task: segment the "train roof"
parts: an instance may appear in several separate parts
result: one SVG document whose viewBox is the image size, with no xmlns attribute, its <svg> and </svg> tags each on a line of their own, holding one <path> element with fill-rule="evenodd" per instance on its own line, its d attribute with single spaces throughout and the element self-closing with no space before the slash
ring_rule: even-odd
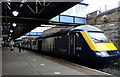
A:
<svg viewBox="0 0 120 77">
<path fill-rule="evenodd" d="M 103 31 L 93 26 L 89 25 L 80 25 L 82 26 L 78 26 L 71 29 L 70 31 Z"/>
<path fill-rule="evenodd" d="M 47 35 L 43 35 L 42 38 L 51 37 L 57 36 L 62 34 L 67 33 L 71 31 L 94 31 L 101 32 L 103 31 L 93 26 L 89 25 L 79 25 L 81 26 L 67 28 L 65 29 L 63 29 L 55 33 L 49 34 Z"/>
</svg>

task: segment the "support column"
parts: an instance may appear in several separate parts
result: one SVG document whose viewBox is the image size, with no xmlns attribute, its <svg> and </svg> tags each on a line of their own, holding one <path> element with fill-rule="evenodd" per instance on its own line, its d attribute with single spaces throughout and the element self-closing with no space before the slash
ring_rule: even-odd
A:
<svg viewBox="0 0 120 77">
<path fill-rule="evenodd" d="M 0 76 L 2 76 L 2 18 L 0 17 Z M 3 16 L 2 15 L 2 2 L 0 2 L 0 16 Z"/>
</svg>

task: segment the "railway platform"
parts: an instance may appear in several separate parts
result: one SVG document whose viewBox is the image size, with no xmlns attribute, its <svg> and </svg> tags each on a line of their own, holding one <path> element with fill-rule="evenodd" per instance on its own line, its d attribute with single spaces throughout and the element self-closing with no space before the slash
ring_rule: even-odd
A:
<svg viewBox="0 0 120 77">
<path fill-rule="evenodd" d="M 15 48 L 12 52 L 9 48 L 5 47 L 7 48 L 2 48 L 2 75 L 102 75 L 106 77 L 107 76 L 108 76 L 112 77 L 113 75 L 106 73 L 93 69 L 79 65 L 72 63 L 59 59 L 53 58 L 55 57 L 47 56 L 42 54 L 38 54 L 32 51 L 28 50 L 26 50 L 19 52 L 19 49 L 17 48 Z"/>
</svg>

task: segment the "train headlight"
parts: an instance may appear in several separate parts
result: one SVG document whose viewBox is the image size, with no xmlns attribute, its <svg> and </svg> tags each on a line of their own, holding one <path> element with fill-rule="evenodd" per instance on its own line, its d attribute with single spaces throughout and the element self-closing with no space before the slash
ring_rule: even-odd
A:
<svg viewBox="0 0 120 77">
<path fill-rule="evenodd" d="M 120 53 L 119 51 L 118 51 L 117 52 L 119 55 Z"/>
<path fill-rule="evenodd" d="M 99 52 L 97 52 L 95 53 L 99 56 L 103 55 Z"/>
<path fill-rule="evenodd" d="M 108 55 L 104 52 L 102 52 L 100 53 L 104 56 L 106 56 Z"/>
<path fill-rule="evenodd" d="M 108 54 L 104 51 L 100 51 L 95 53 L 99 56 L 108 56 Z"/>
</svg>

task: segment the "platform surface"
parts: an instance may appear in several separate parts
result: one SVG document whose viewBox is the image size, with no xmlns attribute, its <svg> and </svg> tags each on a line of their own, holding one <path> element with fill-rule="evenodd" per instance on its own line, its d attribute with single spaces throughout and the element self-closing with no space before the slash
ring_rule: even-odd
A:
<svg viewBox="0 0 120 77">
<path fill-rule="evenodd" d="M 7 46 L 6 48 L 2 48 L 2 75 L 111 75 L 97 70 L 92 69 L 79 65 L 74 65 L 72 62 L 72 64 L 68 62 L 58 59 L 57 59 L 53 57 L 40 54 L 36 53 L 33 53 L 35 52 L 28 50 L 26 50 L 19 52 L 17 47 L 16 49 L 15 47 L 14 51 L 11 51 Z"/>
</svg>

